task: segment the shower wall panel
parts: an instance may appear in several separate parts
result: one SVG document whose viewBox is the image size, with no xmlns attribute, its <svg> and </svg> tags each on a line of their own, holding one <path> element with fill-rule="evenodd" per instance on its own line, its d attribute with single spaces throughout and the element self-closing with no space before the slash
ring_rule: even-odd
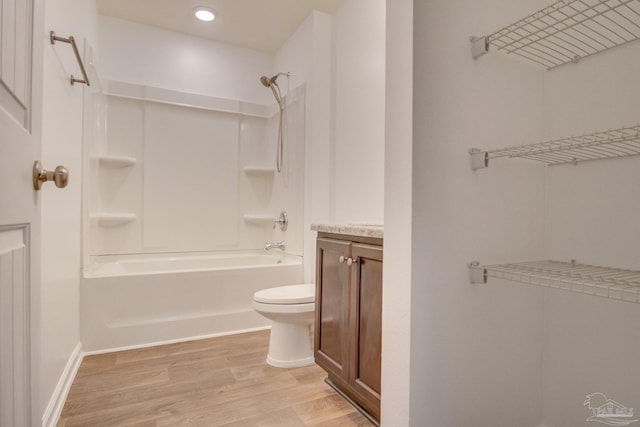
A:
<svg viewBox="0 0 640 427">
<path fill-rule="evenodd" d="M 142 206 L 141 202 L 143 166 L 141 160 L 143 156 L 144 116 L 144 102 L 137 100 L 106 96 L 106 113 L 102 120 L 105 125 L 106 133 L 103 144 L 97 148 L 96 156 L 105 155 L 129 157 L 137 159 L 138 163 L 135 167 L 115 168 L 106 168 L 98 162 L 92 165 L 97 171 L 97 182 L 93 181 L 89 186 L 94 189 L 98 203 L 90 206 L 90 213 L 113 213 L 132 212 L 140 217 Z M 91 254 L 102 253 L 123 253 L 134 251 L 140 247 L 141 226 L 139 222 L 105 228 L 94 220 L 91 224 L 90 248 Z"/>
<path fill-rule="evenodd" d="M 235 247 L 238 242 L 238 160 L 239 116 L 230 114 L 162 104 L 151 103 L 145 106 L 144 132 L 143 247 L 149 250 L 195 251 Z"/>
<path fill-rule="evenodd" d="M 277 138 L 279 118 L 277 106 L 256 104 L 109 81 L 105 83 L 107 95 L 101 118 L 95 120 L 97 136 L 87 143 L 89 158 L 87 212 L 90 233 L 86 237 L 88 256 L 119 254 L 261 249 L 267 241 L 285 241 L 289 253 L 302 255 L 303 232 L 305 121 L 305 84 L 293 89 L 285 96 L 287 107 L 284 123 L 284 167 L 281 174 L 275 171 Z M 284 210 L 288 212 L 290 224 L 286 232 L 272 226 L 271 220 Z"/>
</svg>

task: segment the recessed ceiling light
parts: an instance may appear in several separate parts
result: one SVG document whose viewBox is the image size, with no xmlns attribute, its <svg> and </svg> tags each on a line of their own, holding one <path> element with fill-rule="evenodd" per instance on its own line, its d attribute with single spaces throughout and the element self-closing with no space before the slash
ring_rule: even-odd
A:
<svg viewBox="0 0 640 427">
<path fill-rule="evenodd" d="M 215 19 L 215 15 L 213 10 L 207 7 L 199 6 L 194 9 L 194 13 L 196 17 L 200 20 L 210 22 L 208 21 L 212 21 Z"/>
</svg>

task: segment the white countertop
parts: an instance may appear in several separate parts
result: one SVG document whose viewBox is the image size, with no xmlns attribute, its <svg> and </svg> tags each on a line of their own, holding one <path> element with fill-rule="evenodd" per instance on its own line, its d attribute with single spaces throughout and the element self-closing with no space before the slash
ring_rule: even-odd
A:
<svg viewBox="0 0 640 427">
<path fill-rule="evenodd" d="M 348 235 L 357 236 L 377 238 L 383 238 L 384 231 L 384 227 L 382 223 L 364 223 L 342 224 L 333 224 L 317 223 L 311 225 L 311 230 L 314 231 Z"/>
</svg>

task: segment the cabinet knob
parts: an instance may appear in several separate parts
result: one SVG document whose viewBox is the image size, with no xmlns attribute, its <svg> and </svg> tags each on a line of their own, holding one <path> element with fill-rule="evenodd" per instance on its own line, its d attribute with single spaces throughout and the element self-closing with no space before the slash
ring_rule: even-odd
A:
<svg viewBox="0 0 640 427">
<path fill-rule="evenodd" d="M 349 257 L 347 260 L 347 265 L 350 266 L 353 264 L 358 262 L 358 257 L 354 258 Z"/>
<path fill-rule="evenodd" d="M 342 254 L 339 258 L 339 263 L 342 264 L 345 262 L 345 258 Z"/>
</svg>

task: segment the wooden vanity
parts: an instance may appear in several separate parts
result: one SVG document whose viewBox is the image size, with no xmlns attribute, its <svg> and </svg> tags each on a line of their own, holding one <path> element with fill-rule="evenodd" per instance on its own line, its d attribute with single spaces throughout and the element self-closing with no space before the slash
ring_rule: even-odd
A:
<svg viewBox="0 0 640 427">
<path fill-rule="evenodd" d="M 382 273 L 383 249 L 382 227 L 361 226 L 363 227 L 313 226 L 318 232 L 316 270 L 316 312 L 314 342 L 314 354 L 316 363 L 328 373 L 327 382 L 376 421 L 380 420 Z"/>
</svg>

